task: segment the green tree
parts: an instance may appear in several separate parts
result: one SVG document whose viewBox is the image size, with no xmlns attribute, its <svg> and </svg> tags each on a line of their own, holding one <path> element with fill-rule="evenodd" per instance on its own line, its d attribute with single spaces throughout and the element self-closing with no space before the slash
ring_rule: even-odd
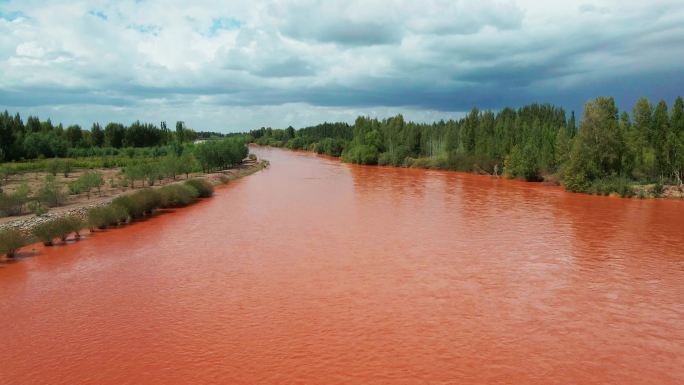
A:
<svg viewBox="0 0 684 385">
<path fill-rule="evenodd" d="M 185 123 L 181 121 L 177 121 L 176 124 L 176 140 L 180 143 L 184 143 L 186 140 L 186 132 Z"/>
<path fill-rule="evenodd" d="M 669 131 L 669 121 L 668 108 L 665 101 L 661 100 L 656 106 L 653 114 L 653 118 L 649 137 L 650 145 L 654 150 L 656 163 L 655 168 L 658 177 L 662 178 L 666 173 L 667 168 L 666 143 Z"/>
<path fill-rule="evenodd" d="M 90 138 L 91 140 L 91 145 L 97 147 L 101 147 L 104 145 L 105 141 L 105 136 L 104 131 L 101 127 L 99 123 L 94 123 L 90 130 L 91 134 Z"/>
<path fill-rule="evenodd" d="M 618 110 L 612 97 L 600 97 L 585 104 L 583 119 L 570 156 L 569 162 L 565 168 L 563 184 L 569 191 L 584 191 L 593 180 L 599 178 L 611 175 L 620 174 L 622 163 L 622 157 L 624 142 L 620 134 L 620 126 L 618 120 Z"/>
<path fill-rule="evenodd" d="M 81 127 L 77 125 L 72 125 L 67 128 L 65 133 L 67 141 L 70 147 L 77 147 L 81 146 L 83 138 L 83 133 Z"/>
<path fill-rule="evenodd" d="M 684 184 L 683 180 L 684 178 L 684 101 L 682 97 L 678 97 L 672 107 L 670 118 L 670 130 L 668 134 L 666 148 L 666 154 L 668 159 L 668 163 L 673 177 L 680 187 Z"/>
<path fill-rule="evenodd" d="M 647 98 L 640 98 L 637 102 L 633 110 L 632 119 L 633 124 L 628 137 L 628 147 L 633 152 L 635 159 L 635 165 L 634 174 L 638 179 L 651 178 L 655 175 L 655 163 L 654 150 L 650 145 L 649 137 L 653 123 L 653 107 Z"/>
</svg>

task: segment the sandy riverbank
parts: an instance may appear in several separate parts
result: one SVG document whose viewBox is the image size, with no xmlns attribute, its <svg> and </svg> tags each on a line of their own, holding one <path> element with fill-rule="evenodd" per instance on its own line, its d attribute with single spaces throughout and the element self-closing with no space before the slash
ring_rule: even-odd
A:
<svg viewBox="0 0 684 385">
<path fill-rule="evenodd" d="M 53 208 L 46 214 L 38 216 L 33 214 L 0 218 L 0 229 L 9 228 L 17 229 L 29 236 L 35 226 L 53 219 L 73 216 L 85 219 L 88 211 L 95 207 L 107 206 L 116 197 L 133 193 L 142 189 L 142 187 L 132 188 L 119 188 L 108 186 L 103 188 L 101 194 L 96 193 L 87 198 L 84 193 L 77 196 L 72 196 L 66 205 Z M 216 185 L 223 184 L 258 171 L 268 166 L 268 160 L 247 160 L 242 164 L 233 168 L 211 173 L 194 173 L 187 177 L 183 176 L 179 177 L 175 180 L 167 180 L 162 184 L 156 185 L 150 188 L 158 188 L 172 184 L 181 183 L 188 179 L 205 179 Z"/>
</svg>

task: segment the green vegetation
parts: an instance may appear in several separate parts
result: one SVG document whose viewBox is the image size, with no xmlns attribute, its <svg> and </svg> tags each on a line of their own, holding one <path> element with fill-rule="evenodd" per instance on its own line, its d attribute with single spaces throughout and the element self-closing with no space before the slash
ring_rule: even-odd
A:
<svg viewBox="0 0 684 385">
<path fill-rule="evenodd" d="M 249 135 L 256 144 L 278 147 L 285 147 L 291 149 L 302 149 L 337 157 L 341 155 L 342 151 L 353 138 L 353 131 L 351 126 L 345 123 L 324 123 L 319 125 L 304 128 L 297 130 L 291 127 L 282 130 L 278 129 L 266 128 L 250 131 Z"/>
<path fill-rule="evenodd" d="M 30 190 L 26 184 L 22 184 L 13 193 L 5 193 L 0 190 L 0 215 L 5 216 L 20 215 L 24 212 L 24 208 L 27 203 L 29 198 Z"/>
<path fill-rule="evenodd" d="M 62 190 L 61 186 L 58 186 L 55 181 L 55 177 L 51 175 L 48 175 L 45 180 L 43 186 L 37 191 L 36 196 L 39 202 L 44 204 L 48 207 L 54 207 L 62 205 L 65 202 L 66 196 Z"/>
<path fill-rule="evenodd" d="M 211 132 L 197 132 L 187 127 L 184 122 L 177 122 L 175 132 L 168 129 L 166 123 L 162 121 L 159 126 L 147 123 L 135 122 L 129 126 L 118 123 L 109 123 L 104 128 L 98 123 L 94 123 L 88 131 L 75 124 L 65 128 L 61 124 L 55 125 L 49 120 L 41 121 L 36 117 L 29 116 L 25 123 L 19 114 L 11 115 L 5 110 L 0 116 L 0 160 L 11 161 L 26 159 L 53 158 L 71 158 L 101 156 L 118 154 L 120 149 L 130 155 L 137 153 L 139 148 L 157 148 L 178 143 L 191 143 L 199 138 L 205 139 L 222 137 L 222 134 Z M 69 163 L 56 162 L 49 170 L 60 170 L 68 175 Z"/>
<path fill-rule="evenodd" d="M 425 124 L 405 122 L 401 115 L 383 120 L 359 117 L 353 126 L 327 123 L 298 130 L 264 128 L 250 132 L 253 141 L 258 144 L 308 150 L 341 157 L 343 161 L 361 164 L 444 169 L 503 176 L 531 181 L 558 180 L 569 191 L 630 196 L 644 194 L 641 185 L 655 185 L 650 195 L 658 195 L 663 185 L 673 184 L 683 188 L 684 162 L 684 101 L 680 96 L 669 110 L 665 100 L 654 106 L 645 98 L 639 99 L 630 116 L 627 112 L 619 112 L 612 97 L 600 97 L 586 104 L 580 127 L 576 127 L 574 111 L 568 119 L 563 109 L 549 105 L 528 105 L 517 110 L 506 108 L 498 112 L 473 110 L 462 119 Z"/>
<path fill-rule="evenodd" d="M 83 225 L 81 220 L 75 217 L 66 217 L 64 218 L 58 218 L 47 221 L 38 226 L 35 227 L 33 232 L 35 237 L 47 246 L 51 246 L 56 238 L 60 239 L 64 243 L 71 233 L 75 233 L 76 238 L 80 238 L 80 231 Z"/>
<path fill-rule="evenodd" d="M 108 225 L 112 225 L 118 222 L 113 211 L 108 205 L 104 207 L 98 207 L 88 210 L 87 217 L 87 222 L 91 230 L 92 231 L 96 229 L 106 229 Z"/>
<path fill-rule="evenodd" d="M 81 236 L 80 232 L 85 226 L 85 225 L 84 221 L 77 217 L 73 216 L 65 219 L 66 223 L 66 227 L 69 231 L 74 233 L 76 239 L 79 239 Z M 65 241 L 67 237 L 65 237 L 61 240 Z"/>
<path fill-rule="evenodd" d="M 213 195 L 214 189 L 213 185 L 207 181 L 203 179 L 192 179 L 186 181 L 185 184 L 191 187 L 196 190 L 201 198 L 209 197 Z"/>
<path fill-rule="evenodd" d="M 195 188 L 190 185 L 184 184 L 176 184 L 165 186 L 159 189 L 159 192 L 161 196 L 161 202 L 160 204 L 162 208 L 173 208 L 186 206 L 194 202 L 199 197 L 199 193 Z"/>
<path fill-rule="evenodd" d="M 0 231 L 0 254 L 4 254 L 9 258 L 14 258 L 18 250 L 22 247 L 26 245 L 28 241 L 24 235 L 19 230 L 13 229 L 5 229 Z"/>
<path fill-rule="evenodd" d="M 18 116 L 12 117 L 5 111 L 0 117 L 0 138 L 6 137 L 9 142 L 0 142 L 0 154 L 13 162 L 0 164 L 0 216 L 13 216 L 32 212 L 39 216 L 45 214 L 49 208 L 65 204 L 69 195 L 86 194 L 89 199 L 94 190 L 101 196 L 103 187 L 114 188 L 138 188 L 156 185 L 175 180 L 182 174 L 187 180 L 191 173 L 217 171 L 240 164 L 248 153 L 244 134 L 229 135 L 224 138 L 214 133 L 195 133 L 179 121 L 174 134 L 167 131 L 164 124 L 158 129 L 153 126 L 136 123 L 127 128 L 121 125 L 109 124 L 103 131 L 96 123 L 90 131 L 70 128 L 65 131 L 48 121 L 42 122 L 31 116 L 25 126 Z M 81 140 L 73 140 L 66 147 L 69 151 L 56 153 L 48 152 L 37 154 L 25 150 L 23 144 L 27 135 L 33 137 L 34 133 L 52 137 L 69 138 L 72 133 Z M 31 180 L 30 172 L 44 172 L 48 174 L 43 184 L 32 191 L 27 183 L 17 187 L 18 181 Z M 93 169 L 106 169 L 115 167 L 122 169 L 117 176 L 108 178 L 108 187 L 102 172 Z M 76 180 L 57 181 L 56 176 L 63 173 L 65 180 L 73 172 L 80 174 Z M 11 179 L 15 184 L 4 192 L 2 183 L 7 184 Z M 58 158 L 43 159 L 49 156 L 74 156 L 68 159 Z M 26 161 L 14 162 L 34 155 L 39 158 Z M 191 143 L 197 137 L 207 139 L 201 143 Z M 144 145 L 152 145 L 155 147 L 140 147 Z"/>
<path fill-rule="evenodd" d="M 110 209 L 110 217 L 106 224 L 112 225 L 122 221 L 126 221 L 129 219 L 139 219 L 150 214 L 161 205 L 161 194 L 158 190 L 150 189 L 145 189 L 134 193 L 118 197 L 114 199 L 108 208 Z"/>
<path fill-rule="evenodd" d="M 97 229 L 105 229 L 110 226 L 114 227 L 126 224 L 135 219 L 139 219 L 151 214 L 156 208 L 172 208 L 186 206 L 196 201 L 198 197 L 208 197 L 212 195 L 214 186 L 206 180 L 200 179 L 190 179 L 185 182 L 169 185 L 156 189 L 147 188 L 116 198 L 108 205 L 88 210 L 85 221 L 75 216 L 51 219 L 36 226 L 32 230 L 33 238 L 26 237 L 22 232 L 12 229 L 6 229 L 0 230 L 0 254 L 5 254 L 8 258 L 13 258 L 19 249 L 29 243 L 37 240 L 48 246 L 52 246 L 56 238 L 65 243 L 71 233 L 77 241 L 81 236 L 80 231 L 85 227 L 89 227 L 92 233 Z M 268 166 L 268 162 L 262 161 L 254 166 L 230 177 L 220 179 L 221 183 L 227 183 L 232 180 L 251 174 Z"/>
<path fill-rule="evenodd" d="M 90 199 L 90 194 L 93 189 L 97 189 L 99 194 L 101 193 L 101 189 L 105 183 L 103 178 L 102 173 L 90 171 L 83 174 L 76 180 L 68 184 L 70 194 L 79 194 L 85 192 Z"/>
<path fill-rule="evenodd" d="M 207 142 L 197 147 L 195 152 L 195 156 L 202 168 L 203 172 L 207 172 L 219 169 L 225 169 L 241 163 L 248 156 L 248 151 L 244 141 L 240 138 L 232 138 L 219 141 Z"/>
</svg>

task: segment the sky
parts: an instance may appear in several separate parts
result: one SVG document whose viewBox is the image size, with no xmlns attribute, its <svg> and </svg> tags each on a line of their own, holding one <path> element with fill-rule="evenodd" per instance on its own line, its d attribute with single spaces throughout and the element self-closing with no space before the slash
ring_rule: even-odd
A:
<svg viewBox="0 0 684 385">
<path fill-rule="evenodd" d="M 98 1 L 0 0 L 0 109 L 90 128 L 91 122 L 174 122 L 180 119 L 196 130 L 231 132 L 261 127 L 301 127 L 327 121 L 353 121 L 359 114 L 382 118 L 401 113 L 409 120 L 425 122 L 461 117 L 474 106 L 494 110 L 534 103 L 551 103 L 580 113 L 584 102 L 601 95 L 614 96 L 620 108 L 630 110 L 640 96 L 671 103 L 677 95 L 684 94 L 684 6 L 681 0 L 621 1 L 462 0 L 380 1 L 367 0 L 219 1 L 134 0 Z"/>
</svg>

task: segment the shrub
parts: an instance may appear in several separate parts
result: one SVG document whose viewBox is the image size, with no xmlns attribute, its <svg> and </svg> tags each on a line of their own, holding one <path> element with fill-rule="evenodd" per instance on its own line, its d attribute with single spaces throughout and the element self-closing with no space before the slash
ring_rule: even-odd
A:
<svg viewBox="0 0 684 385">
<path fill-rule="evenodd" d="M 80 176 L 77 180 L 72 182 L 68 184 L 70 194 L 78 194 L 82 192 L 86 192 L 89 199 L 92 189 L 96 188 L 100 194 L 101 188 L 104 184 L 104 180 L 102 174 L 98 172 L 86 172 Z"/>
<path fill-rule="evenodd" d="M 83 191 L 83 187 L 81 183 L 77 180 L 76 181 L 70 182 L 67 184 L 68 192 L 70 195 L 75 195 L 79 194 Z"/>
<path fill-rule="evenodd" d="M 57 220 L 50 220 L 39 225 L 34 228 L 33 231 L 34 236 L 39 240 L 46 246 L 52 246 L 54 239 L 61 236 L 63 230 Z"/>
<path fill-rule="evenodd" d="M 200 194 L 197 190 L 190 186 L 182 184 L 178 184 L 174 185 L 171 185 L 158 189 L 161 197 L 161 207 L 167 208 L 176 207 L 183 207 L 195 201 Z"/>
<path fill-rule="evenodd" d="M 131 195 L 131 198 L 139 202 L 143 210 L 143 214 L 151 214 L 156 208 L 160 207 L 161 203 L 161 195 L 159 191 L 152 189 L 145 189 L 135 193 Z"/>
<path fill-rule="evenodd" d="M 339 157 L 342 153 L 347 144 L 344 139 L 334 138 L 324 138 L 314 146 L 314 151 L 320 154 L 325 154 L 330 156 Z"/>
<path fill-rule="evenodd" d="M 87 219 L 89 226 L 91 230 L 96 228 L 100 229 L 104 229 L 115 221 L 115 216 L 113 212 L 109 206 L 103 207 L 98 207 L 90 209 L 87 214 Z"/>
<path fill-rule="evenodd" d="M 80 231 L 84 228 L 84 223 L 82 219 L 81 219 L 77 217 L 73 216 L 65 219 L 66 223 L 66 229 L 68 229 L 70 233 L 71 232 L 75 233 L 76 240 L 77 239 L 81 237 Z"/>
<path fill-rule="evenodd" d="M 428 169 L 432 168 L 433 164 L 433 162 L 431 158 L 416 158 L 418 159 L 413 159 L 410 165 L 411 168 L 419 168 Z"/>
<path fill-rule="evenodd" d="M 76 225 L 75 221 L 70 217 L 66 218 L 58 218 L 53 221 L 53 225 L 55 229 L 55 232 L 62 242 L 65 242 L 69 234 L 70 234 L 76 230 L 74 228 Z"/>
<path fill-rule="evenodd" d="M 27 238 L 19 230 L 13 229 L 6 229 L 0 231 L 0 254 L 5 254 L 9 258 L 14 258 L 14 257 L 19 249 L 27 244 L 28 242 Z"/>
<path fill-rule="evenodd" d="M 65 178 L 68 177 L 72 170 L 72 165 L 70 161 L 69 160 L 65 160 L 62 162 L 61 169 L 63 174 Z"/>
<path fill-rule="evenodd" d="M 657 197 L 661 197 L 664 192 L 664 185 L 659 180 L 659 182 L 655 184 L 653 191 L 654 197 L 659 198 Z"/>
<path fill-rule="evenodd" d="M 346 152 L 342 154 L 342 158 L 345 162 L 349 162 L 358 164 L 373 165 L 377 164 L 378 162 L 379 153 L 377 147 L 370 145 L 357 145 L 352 147 Z"/>
<path fill-rule="evenodd" d="M 30 192 L 28 185 L 24 183 L 17 188 L 17 190 L 8 194 L 0 191 L 0 215 L 5 216 L 22 215 L 24 206 L 27 203 Z"/>
<path fill-rule="evenodd" d="M 212 184 L 207 181 L 203 179 L 192 179 L 186 181 L 185 184 L 195 189 L 199 193 L 199 197 L 209 197 L 213 195 L 214 188 Z"/>
<path fill-rule="evenodd" d="M 152 189 L 145 189 L 130 195 L 118 197 L 112 201 L 112 206 L 119 206 L 125 209 L 129 216 L 134 219 L 141 218 L 146 214 L 151 213 L 155 208 L 159 207 L 160 201 L 160 194 L 156 191 Z"/>
<path fill-rule="evenodd" d="M 123 208 L 131 218 L 137 218 L 142 216 L 144 212 L 139 206 L 138 201 L 134 199 L 130 196 L 121 196 L 114 199 L 111 204 L 113 206 L 119 206 Z"/>
<path fill-rule="evenodd" d="M 45 215 L 48 211 L 48 208 L 41 204 L 41 202 L 35 200 L 31 200 L 33 201 L 28 202 L 27 207 L 29 211 L 37 216 L 41 216 Z"/>
<path fill-rule="evenodd" d="M 405 164 L 406 158 L 410 156 L 410 151 L 408 147 L 403 145 L 398 145 L 393 151 L 389 151 L 381 154 L 378 159 L 378 164 L 382 165 L 401 166 Z"/>
<path fill-rule="evenodd" d="M 634 195 L 630 180 L 623 177 L 607 177 L 605 178 L 597 179 L 591 182 L 591 185 L 587 188 L 585 192 L 598 195 L 608 195 L 615 193 L 623 197 L 630 197 Z"/>
<path fill-rule="evenodd" d="M 53 176 L 56 176 L 61 167 L 60 168 L 60 163 L 59 159 L 53 159 L 49 161 L 47 161 L 46 168 L 49 174 Z"/>
<path fill-rule="evenodd" d="M 115 226 L 116 225 L 126 223 L 130 221 L 131 217 L 125 205 L 121 203 L 112 203 L 109 207 L 111 214 L 109 225 Z"/>
<path fill-rule="evenodd" d="M 54 176 L 48 175 L 43 186 L 38 190 L 37 195 L 38 200 L 46 205 L 46 206 L 51 207 L 59 206 L 64 204 L 66 197 L 62 190 L 62 188 L 56 184 Z"/>
</svg>

